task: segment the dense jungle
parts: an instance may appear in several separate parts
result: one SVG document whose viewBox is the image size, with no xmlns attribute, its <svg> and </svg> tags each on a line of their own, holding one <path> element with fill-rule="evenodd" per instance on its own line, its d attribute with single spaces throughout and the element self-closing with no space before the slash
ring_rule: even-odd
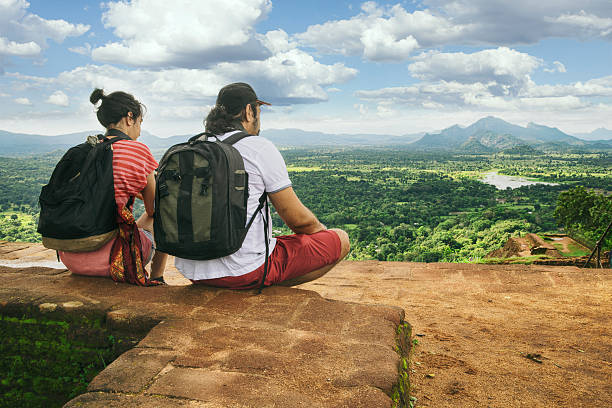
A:
<svg viewBox="0 0 612 408">
<path fill-rule="evenodd" d="M 371 259 L 394 261 L 444 262 L 479 262 L 490 252 L 502 246 L 509 237 L 529 233 L 568 231 L 591 244 L 595 242 L 612 219 L 612 153 L 545 153 L 515 148 L 501 153 L 487 154 L 418 153 L 404 148 L 328 148 L 294 148 L 282 150 L 294 188 L 301 199 L 328 227 L 344 228 L 351 236 L 352 250 L 348 259 L 358 260 Z M 42 155 L 14 158 L 0 158 L 0 240 L 39 242 L 41 237 L 36 233 L 39 193 L 63 152 L 57 151 Z M 501 189 L 481 181 L 484 174 L 489 172 L 548 183 Z M 273 213 L 275 234 L 285 234 L 290 232 Z M 154 152 L 159 160 L 161 152 Z"/>
</svg>

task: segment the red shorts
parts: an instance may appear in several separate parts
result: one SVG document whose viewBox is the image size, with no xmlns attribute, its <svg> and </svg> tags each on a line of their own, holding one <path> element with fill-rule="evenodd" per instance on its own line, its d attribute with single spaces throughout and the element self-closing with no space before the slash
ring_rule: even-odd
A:
<svg viewBox="0 0 612 408">
<path fill-rule="evenodd" d="M 336 232 L 325 230 L 311 235 L 301 234 L 282 236 L 276 237 L 277 242 L 268 262 L 268 271 L 264 285 L 268 286 L 301 276 L 338 261 L 341 253 L 341 242 Z M 239 276 L 231 276 L 219 278 L 202 280 L 192 280 L 193 283 L 211 286 L 238 289 L 250 289 L 259 287 L 264 271 L 264 264 L 250 273 Z"/>
</svg>

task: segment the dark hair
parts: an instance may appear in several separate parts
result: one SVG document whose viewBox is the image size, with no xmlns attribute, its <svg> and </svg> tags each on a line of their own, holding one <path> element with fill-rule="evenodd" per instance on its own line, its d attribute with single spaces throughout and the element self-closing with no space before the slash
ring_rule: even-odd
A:
<svg viewBox="0 0 612 408">
<path fill-rule="evenodd" d="M 216 135 L 220 135 L 238 129 L 243 131 L 242 121 L 246 119 L 246 108 L 242 109 L 239 114 L 235 115 L 228 113 L 224 106 L 215 105 L 204 120 L 205 127 L 205 131 Z M 250 103 L 253 112 L 257 112 L 256 108 L 258 104 L 254 103 Z"/>
<path fill-rule="evenodd" d="M 128 113 L 131 112 L 135 120 L 143 114 L 146 107 L 130 94 L 120 91 L 114 92 L 108 95 L 104 95 L 103 89 L 96 88 L 90 96 L 90 102 L 95 105 L 101 100 L 103 100 L 97 110 L 97 117 L 100 123 L 107 129 L 110 125 L 118 123 L 124 117 L 128 116 Z"/>
</svg>

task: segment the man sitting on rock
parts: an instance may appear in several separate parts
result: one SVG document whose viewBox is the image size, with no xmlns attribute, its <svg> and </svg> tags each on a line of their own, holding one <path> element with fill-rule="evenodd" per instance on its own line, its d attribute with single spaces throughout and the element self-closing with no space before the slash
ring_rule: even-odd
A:
<svg viewBox="0 0 612 408">
<path fill-rule="evenodd" d="M 219 92 L 216 103 L 205 120 L 206 131 L 215 135 L 221 141 L 238 132 L 243 131 L 256 137 L 245 137 L 233 145 L 243 157 L 245 170 L 248 174 L 248 187 L 247 220 L 251 219 L 258 206 L 260 196 L 266 191 L 272 204 L 283 221 L 295 234 L 273 238 L 270 230 L 267 238 L 269 243 L 268 273 L 265 278 L 264 286 L 276 284 L 291 286 L 314 280 L 324 275 L 349 253 L 350 245 L 347 233 L 339 229 L 327 229 L 307 207 L 303 205 L 293 190 L 283 157 L 273 143 L 259 135 L 260 127 L 261 106 L 270 104 L 259 100 L 251 86 L 245 83 L 233 83 L 222 88 Z M 193 260 L 176 258 L 175 266 L 183 275 L 194 283 L 227 288 L 246 289 L 259 287 L 263 278 L 266 253 L 264 235 L 264 218 L 263 211 L 254 220 L 240 249 L 231 255 L 211 260 Z"/>
</svg>

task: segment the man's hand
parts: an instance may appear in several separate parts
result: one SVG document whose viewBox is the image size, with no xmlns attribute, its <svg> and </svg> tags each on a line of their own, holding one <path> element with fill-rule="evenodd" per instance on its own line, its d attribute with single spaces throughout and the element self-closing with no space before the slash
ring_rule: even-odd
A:
<svg viewBox="0 0 612 408">
<path fill-rule="evenodd" d="M 275 193 L 269 194 L 270 199 L 274 207 L 281 218 L 290 229 L 295 233 L 311 234 L 327 229 L 308 208 L 303 205 L 295 193 L 291 186 Z"/>
</svg>

